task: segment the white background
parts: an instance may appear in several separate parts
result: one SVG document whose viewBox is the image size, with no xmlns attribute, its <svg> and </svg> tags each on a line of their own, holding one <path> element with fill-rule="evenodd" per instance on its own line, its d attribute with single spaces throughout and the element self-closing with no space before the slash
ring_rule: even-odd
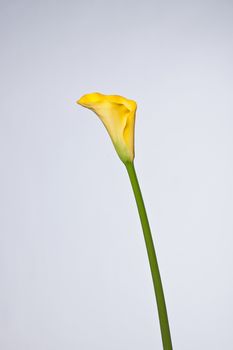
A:
<svg viewBox="0 0 233 350">
<path fill-rule="evenodd" d="M 232 278 L 233 256 L 233 193 L 232 138 L 233 116 L 233 1 L 81 1 L 13 1 L 1 0 L 0 7 L 1 46 L 0 163 L 0 349 L 5 350 L 123 350 L 162 349 L 152 283 L 140 223 L 126 171 L 117 156 L 106 131 L 93 113 L 74 104 L 82 94 L 97 91 L 108 94 L 119 94 L 136 100 L 138 104 L 136 127 L 136 156 L 135 163 L 148 212 L 159 261 L 166 297 L 174 348 L 178 350 L 216 350 L 233 348 L 233 283 Z"/>
</svg>

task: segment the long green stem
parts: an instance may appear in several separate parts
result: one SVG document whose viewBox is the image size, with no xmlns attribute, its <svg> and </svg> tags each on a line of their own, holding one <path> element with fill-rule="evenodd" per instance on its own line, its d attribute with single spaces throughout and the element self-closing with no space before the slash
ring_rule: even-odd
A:
<svg viewBox="0 0 233 350">
<path fill-rule="evenodd" d="M 135 197 L 143 231 L 149 261 L 153 282 L 156 299 L 160 325 L 161 332 L 163 345 L 163 350 L 172 350 L 172 344 L 167 313 L 165 301 L 162 284 L 156 255 L 150 228 L 145 207 L 143 199 L 137 177 L 133 163 L 126 163 L 126 168 L 128 172 L 131 183 Z"/>
</svg>

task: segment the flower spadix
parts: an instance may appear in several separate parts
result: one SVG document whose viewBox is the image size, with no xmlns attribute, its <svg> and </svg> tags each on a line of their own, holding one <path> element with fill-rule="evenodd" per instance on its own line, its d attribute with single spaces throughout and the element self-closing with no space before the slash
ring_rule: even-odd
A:
<svg viewBox="0 0 233 350">
<path fill-rule="evenodd" d="M 114 146 L 121 160 L 125 163 L 133 161 L 134 157 L 134 134 L 135 116 L 137 105 L 135 101 L 116 95 L 106 95 L 99 93 L 91 93 L 83 96 L 77 101 L 77 103 L 95 112 L 101 120 L 106 128 L 110 136 Z"/>
</svg>

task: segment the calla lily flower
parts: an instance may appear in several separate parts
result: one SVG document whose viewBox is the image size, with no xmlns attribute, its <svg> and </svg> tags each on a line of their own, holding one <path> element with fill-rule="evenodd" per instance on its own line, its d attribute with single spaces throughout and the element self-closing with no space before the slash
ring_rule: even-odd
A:
<svg viewBox="0 0 233 350">
<path fill-rule="evenodd" d="M 142 195 L 133 161 L 134 159 L 134 135 L 135 117 L 137 106 L 136 102 L 121 96 L 115 95 L 106 95 L 99 93 L 91 93 L 82 96 L 77 102 L 79 104 L 95 112 L 102 121 L 110 136 L 117 153 L 124 164 L 127 170 L 132 187 L 136 202 L 144 236 L 155 293 L 163 345 L 163 350 L 172 350 L 172 343 L 166 306 L 162 283 L 160 275 L 159 268 L 149 223 Z"/>
<path fill-rule="evenodd" d="M 132 163 L 134 158 L 134 133 L 135 117 L 137 106 L 136 102 L 128 99 L 124 97 L 116 95 L 106 95 L 99 93 L 91 93 L 82 96 L 77 102 L 79 104 L 95 112 L 102 121 L 110 136 L 117 153 L 122 161 L 126 164 L 128 162 Z"/>
</svg>

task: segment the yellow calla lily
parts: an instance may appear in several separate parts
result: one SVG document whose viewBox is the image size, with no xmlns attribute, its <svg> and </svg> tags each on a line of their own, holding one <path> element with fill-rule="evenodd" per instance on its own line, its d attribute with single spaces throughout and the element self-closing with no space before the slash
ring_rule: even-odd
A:
<svg viewBox="0 0 233 350">
<path fill-rule="evenodd" d="M 107 130 L 110 136 L 114 146 L 121 160 L 125 163 L 133 161 L 134 157 L 134 133 L 135 117 L 137 106 L 136 102 L 128 99 L 121 96 L 115 95 L 106 95 L 99 93 L 91 93 L 83 96 L 76 102 L 85 107 L 90 109 L 96 113 L 103 123 Z"/>
<path fill-rule="evenodd" d="M 114 146 L 120 158 L 124 163 L 129 176 L 136 202 L 144 236 L 147 251 L 156 299 L 161 332 L 163 347 L 164 350 L 172 350 L 172 343 L 167 312 L 163 288 L 160 273 L 152 236 L 148 219 L 140 187 L 134 165 L 134 133 L 135 117 L 137 106 L 135 101 L 116 95 L 106 95 L 99 93 L 93 93 L 82 96 L 77 102 L 77 103 L 95 112 L 101 120 L 106 128 L 112 140 Z"/>
</svg>

